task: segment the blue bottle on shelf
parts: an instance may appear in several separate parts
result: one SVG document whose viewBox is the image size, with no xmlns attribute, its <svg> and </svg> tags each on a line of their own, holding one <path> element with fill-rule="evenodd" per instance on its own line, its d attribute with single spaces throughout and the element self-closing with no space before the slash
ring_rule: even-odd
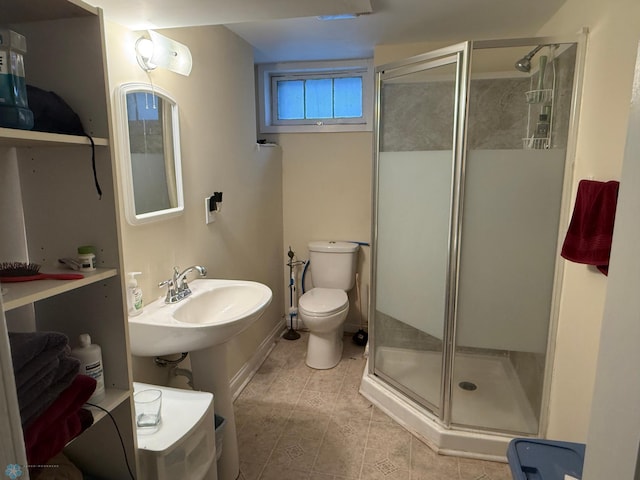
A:
<svg viewBox="0 0 640 480">
<path fill-rule="evenodd" d="M 33 128 L 33 113 L 28 109 L 28 104 L 24 64 L 24 54 L 26 54 L 26 40 L 24 36 L 16 32 L 5 29 L 0 29 L 0 127 L 27 129 Z"/>
</svg>

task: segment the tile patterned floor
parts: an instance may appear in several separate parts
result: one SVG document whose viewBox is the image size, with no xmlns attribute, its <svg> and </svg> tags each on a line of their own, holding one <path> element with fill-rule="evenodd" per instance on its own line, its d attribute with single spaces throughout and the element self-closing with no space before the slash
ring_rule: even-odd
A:
<svg viewBox="0 0 640 480">
<path fill-rule="evenodd" d="M 240 480 L 511 480 L 508 465 L 499 463 L 442 456 L 437 454 L 371 404 L 357 392 L 364 367 L 363 348 L 354 345 L 349 337 L 345 337 L 345 346 L 342 360 L 335 368 L 323 371 L 310 369 L 304 362 L 308 336 L 303 331 L 301 339 L 294 341 L 280 340 L 259 370 L 235 402 L 235 408 L 240 456 Z"/>
</svg>

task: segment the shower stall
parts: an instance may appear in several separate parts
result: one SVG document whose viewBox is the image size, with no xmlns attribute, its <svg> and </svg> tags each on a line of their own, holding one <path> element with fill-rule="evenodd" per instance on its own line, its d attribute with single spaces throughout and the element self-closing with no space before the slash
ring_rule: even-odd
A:
<svg viewBox="0 0 640 480">
<path fill-rule="evenodd" d="M 583 42 L 543 38 L 496 41 L 466 42 L 383 66 L 376 69 L 376 104 L 369 360 L 360 391 L 383 410 L 443 453 L 503 459 L 511 437 L 544 434 L 549 375 L 562 265 L 558 253 L 567 220 L 572 159 Z"/>
</svg>

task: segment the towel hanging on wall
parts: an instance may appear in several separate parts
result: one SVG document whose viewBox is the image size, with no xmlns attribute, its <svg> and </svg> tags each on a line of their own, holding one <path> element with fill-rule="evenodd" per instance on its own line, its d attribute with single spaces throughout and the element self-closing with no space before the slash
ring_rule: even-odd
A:
<svg viewBox="0 0 640 480">
<path fill-rule="evenodd" d="M 615 219 L 619 182 L 615 181 L 604 182 L 589 180 L 581 180 L 579 184 L 573 213 L 561 252 L 563 258 L 578 263 L 596 266 L 603 274 L 608 275 L 608 267 Z"/>
</svg>

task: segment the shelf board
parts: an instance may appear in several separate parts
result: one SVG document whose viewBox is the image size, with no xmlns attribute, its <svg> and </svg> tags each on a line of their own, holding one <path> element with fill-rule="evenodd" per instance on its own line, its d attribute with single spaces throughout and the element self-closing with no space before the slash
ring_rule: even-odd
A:
<svg viewBox="0 0 640 480">
<path fill-rule="evenodd" d="M 76 0 L 67 1 L 53 0 L 31 0 L 28 2 L 3 2 L 3 24 L 43 21 L 66 18 L 84 17 L 86 16 L 95 15 L 96 8 L 88 5 L 84 5 L 80 2 Z"/>
<path fill-rule="evenodd" d="M 10 283 L 2 283 L 2 290 L 7 292 L 2 296 L 4 310 L 8 311 L 25 305 L 82 287 L 117 275 L 117 270 L 108 268 L 99 268 L 92 272 L 81 272 L 86 278 L 74 280 L 40 280 L 24 282 Z M 43 268 L 42 273 L 77 273 L 70 270 Z"/>
<path fill-rule="evenodd" d="M 112 411 L 131 396 L 131 390 L 111 389 L 105 389 L 105 398 L 100 402 L 95 404 L 110 412 Z M 85 404 L 83 407 L 91 412 L 93 416 L 93 420 L 92 425 L 94 425 L 103 418 L 107 416 L 107 413 L 101 409 L 91 406 Z M 67 446 L 73 443 L 78 438 L 82 436 L 82 432 L 67 443 Z"/>
<path fill-rule="evenodd" d="M 9 147 L 35 147 L 60 146 L 83 145 L 90 145 L 89 138 L 82 136 L 51 133 L 0 127 L 0 146 Z M 108 138 L 93 138 L 95 146 L 109 146 Z"/>
<path fill-rule="evenodd" d="M 100 402 L 96 404 L 110 412 L 117 407 L 131 396 L 131 390 L 126 390 L 107 388 L 105 391 L 105 398 Z M 107 415 L 104 411 L 98 408 L 86 405 L 83 407 L 86 408 L 92 412 L 94 420 L 94 424 Z"/>
</svg>

